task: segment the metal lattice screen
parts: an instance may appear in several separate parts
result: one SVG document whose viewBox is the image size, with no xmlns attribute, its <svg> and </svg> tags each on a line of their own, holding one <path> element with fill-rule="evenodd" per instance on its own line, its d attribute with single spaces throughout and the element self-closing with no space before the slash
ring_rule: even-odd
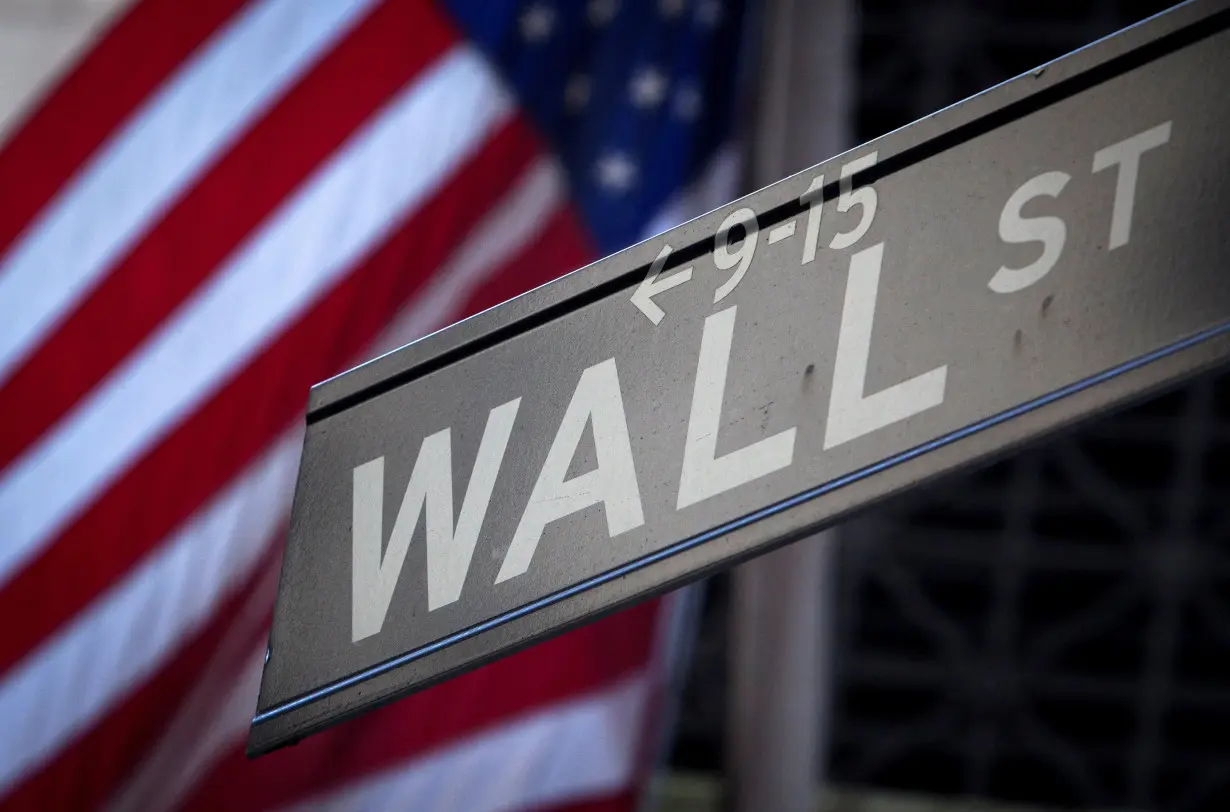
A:
<svg viewBox="0 0 1230 812">
<path fill-rule="evenodd" d="M 1230 375 L 1204 379 L 960 480 L 942 484 L 849 525 L 843 530 L 829 778 L 837 783 L 959 795 L 976 795 L 1055 806 L 1164 810 L 1230 810 L 1230 543 Z M 862 5 L 858 120 L 860 141 L 874 137 L 1157 12 L 1170 3 L 1091 0 L 992 3 L 975 0 L 870 0 Z M 727 582 L 712 581 L 673 761 L 684 768 L 721 769 L 724 653 Z"/>
<path fill-rule="evenodd" d="M 833 778 L 840 781 L 1072 806 L 1178 810 L 1230 808 L 1230 589 L 1230 378 L 1206 380 L 1095 425 L 849 526 L 842 548 L 839 685 L 835 709 Z"/>
</svg>

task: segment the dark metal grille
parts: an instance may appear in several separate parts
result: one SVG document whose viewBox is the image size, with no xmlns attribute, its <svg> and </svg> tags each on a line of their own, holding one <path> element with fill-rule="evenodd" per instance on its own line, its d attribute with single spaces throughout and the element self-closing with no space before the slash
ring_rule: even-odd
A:
<svg viewBox="0 0 1230 812">
<path fill-rule="evenodd" d="M 1230 378 L 1206 380 L 953 484 L 938 488 L 848 527 L 842 546 L 839 685 L 835 707 L 833 779 L 840 781 L 1063 805 L 1179 809 L 1230 809 L 1230 601 Z"/>
<path fill-rule="evenodd" d="M 1230 810 L 1230 375 L 1209 377 L 965 478 L 923 491 L 844 528 L 842 544 L 829 778 L 837 783 L 1090 808 L 1181 810 Z M 985 2 L 978 0 L 870 0 L 863 4 L 858 123 L 862 142 L 1164 9 L 1169 3 L 1104 0 Z M 726 579 L 711 581 L 704 619 L 673 761 L 683 768 L 721 769 Z"/>
<path fill-rule="evenodd" d="M 1063 805 L 1149 809 L 1230 809 L 1230 626 L 1230 378 L 1201 381 L 970 477 L 932 490 L 848 527 L 842 547 L 839 659 L 830 775 L 837 781 Z M 984 3 L 973 0 L 879 1 L 864 3 L 860 136 L 873 137 L 1161 10 L 1168 3 L 1097 1 Z"/>
</svg>

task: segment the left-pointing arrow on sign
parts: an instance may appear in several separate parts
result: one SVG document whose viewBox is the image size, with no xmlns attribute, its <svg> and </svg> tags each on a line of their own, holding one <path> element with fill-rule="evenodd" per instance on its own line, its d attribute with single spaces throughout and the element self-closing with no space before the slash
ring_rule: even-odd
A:
<svg viewBox="0 0 1230 812">
<path fill-rule="evenodd" d="M 672 249 L 669 245 L 664 245 L 657 257 L 651 265 L 646 277 L 631 297 L 631 302 L 655 325 L 659 324 L 665 315 L 664 311 L 652 300 L 654 296 L 687 282 L 691 279 L 693 268 L 689 266 L 660 281 L 659 276 Z"/>
</svg>

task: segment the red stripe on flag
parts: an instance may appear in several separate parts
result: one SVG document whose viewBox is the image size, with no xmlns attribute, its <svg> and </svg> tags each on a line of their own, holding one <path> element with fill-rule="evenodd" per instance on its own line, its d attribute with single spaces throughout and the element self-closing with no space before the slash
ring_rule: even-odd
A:
<svg viewBox="0 0 1230 812">
<path fill-rule="evenodd" d="M 0 470 L 12 462 L 111 371 L 228 256 L 243 239 L 385 102 L 458 40 L 438 11 L 415 0 L 391 0 L 376 9 L 253 127 L 149 232 L 36 352 L 29 356 L 0 390 L 0 414 L 7 415 L 5 430 L 0 433 Z"/>
<path fill-rule="evenodd" d="M 265 542 L 269 548 L 244 584 L 220 602 L 208 623 L 182 642 L 177 652 L 169 652 L 166 664 L 144 683 L 132 686 L 129 693 L 83 735 L 75 739 L 43 767 L 9 790 L 0 802 L 3 810 L 91 809 L 104 803 L 131 773 L 164 730 L 165 725 L 235 625 L 254 589 L 280 565 L 281 545 Z M 269 614 L 266 621 L 248 630 L 253 645 L 258 637 L 267 637 Z M 238 651 L 237 666 L 250 650 L 247 639 Z M 272 538 L 282 539 L 285 525 Z M 109 675 L 95 675 L 106 680 Z"/>
<path fill-rule="evenodd" d="M 184 812 L 237 808 L 269 808 L 310 798 L 393 768 L 417 756 L 498 723 L 614 683 L 643 669 L 650 660 L 660 601 L 648 601 L 448 681 L 257 760 L 247 760 L 239 743 L 194 790 Z"/>
<path fill-rule="evenodd" d="M 343 369 L 460 243 L 468 232 L 539 153 L 538 141 L 521 119 L 513 118 L 427 202 L 351 273 L 323 295 L 260 354 L 182 424 L 139 461 L 0 591 L 0 618 L 19 612 L 24 622 L 0 628 L 0 674 L 8 669 L 42 640 L 88 604 L 228 482 L 265 447 L 301 417 L 309 386 Z"/>
<path fill-rule="evenodd" d="M 575 802 L 542 810 L 540 812 L 633 812 L 637 809 L 640 795 L 638 790 L 629 790 L 610 797 Z"/>
<path fill-rule="evenodd" d="M 549 282 L 592 261 L 595 251 L 576 212 L 570 206 L 558 209 L 537 241 L 515 262 L 474 291 L 467 300 L 464 309 L 465 314 L 477 313 L 520 295 L 526 291 Z"/>
<path fill-rule="evenodd" d="M 0 156 L 0 256 L 99 146 L 155 89 L 248 0 L 197 0 L 187 5 L 179 0 L 142 0 L 122 15 L 14 132 Z"/>
</svg>

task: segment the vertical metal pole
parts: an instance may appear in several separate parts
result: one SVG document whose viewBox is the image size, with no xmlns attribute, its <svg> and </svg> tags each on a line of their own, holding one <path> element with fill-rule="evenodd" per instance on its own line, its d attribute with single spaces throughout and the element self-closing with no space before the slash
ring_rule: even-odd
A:
<svg viewBox="0 0 1230 812">
<path fill-rule="evenodd" d="M 834 531 L 827 531 L 742 565 L 733 574 L 727 727 L 727 808 L 736 812 L 813 812 L 818 806 L 815 791 L 826 756 L 832 634 Z M 854 0 L 770 0 L 766 3 L 749 182 L 756 189 L 841 152 L 851 144 L 851 106 L 855 27 Z"/>
</svg>

